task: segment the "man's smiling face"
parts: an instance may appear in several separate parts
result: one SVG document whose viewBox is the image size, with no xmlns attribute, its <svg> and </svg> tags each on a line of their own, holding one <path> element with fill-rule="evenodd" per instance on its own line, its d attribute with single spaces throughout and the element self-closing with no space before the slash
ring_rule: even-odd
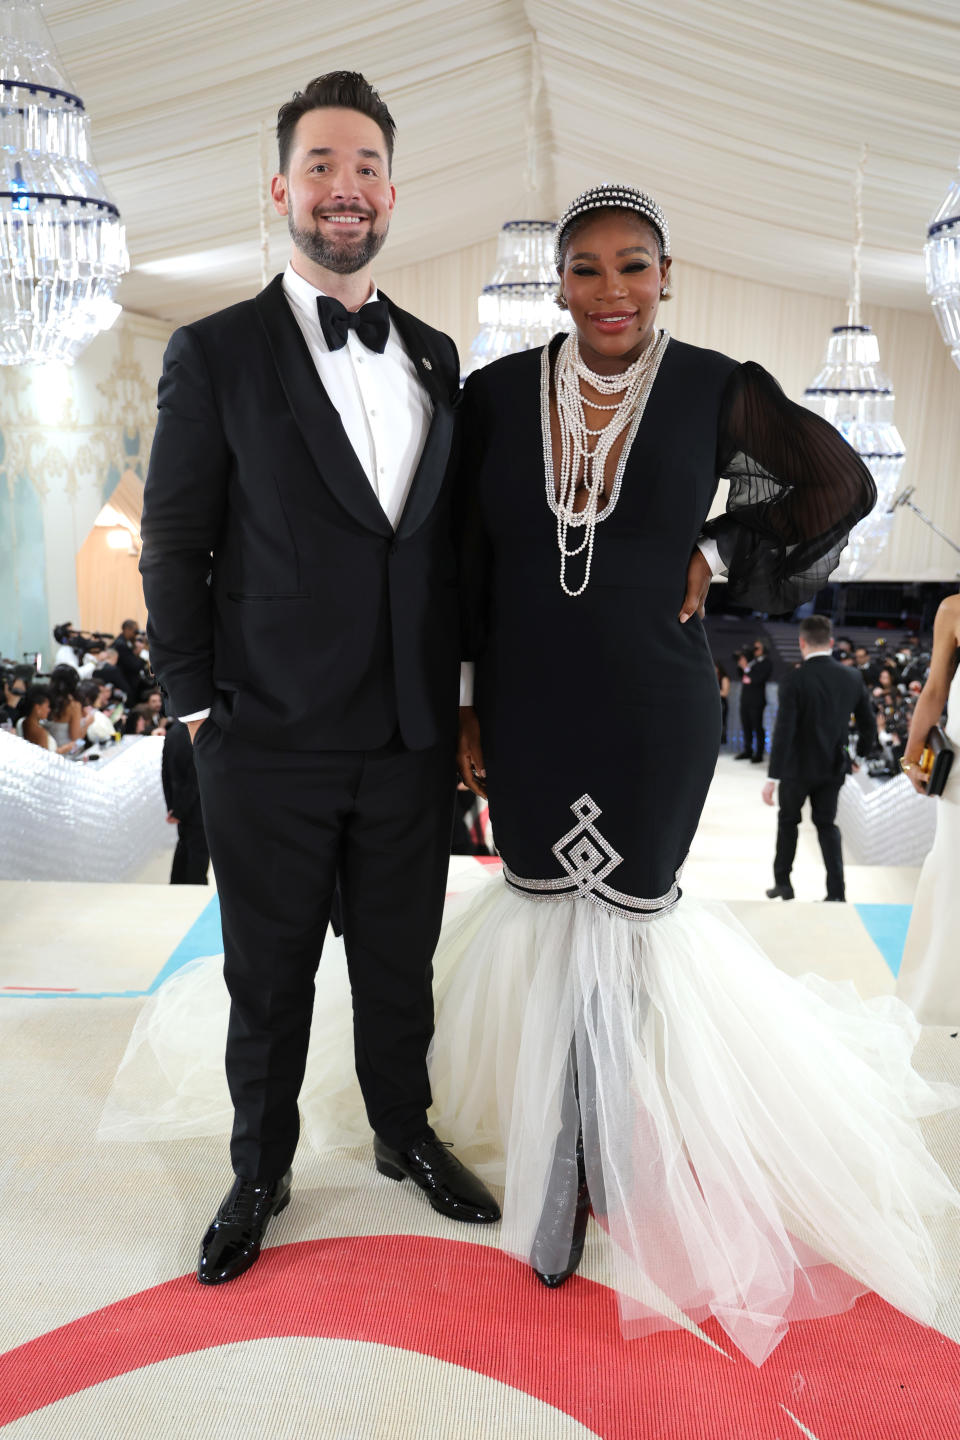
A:
<svg viewBox="0 0 960 1440">
<path fill-rule="evenodd" d="M 301 116 L 294 131 L 287 172 L 274 177 L 272 192 L 276 210 L 287 217 L 293 243 L 311 262 L 337 274 L 352 274 L 369 264 L 385 242 L 396 193 L 390 180 L 387 150 L 383 133 L 375 121 L 355 110 L 331 107 L 311 110 Z"/>
</svg>

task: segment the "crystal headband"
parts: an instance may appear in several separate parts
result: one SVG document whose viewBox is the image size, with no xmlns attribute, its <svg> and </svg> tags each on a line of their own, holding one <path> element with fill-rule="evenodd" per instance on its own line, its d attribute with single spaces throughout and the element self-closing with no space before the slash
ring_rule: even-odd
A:
<svg viewBox="0 0 960 1440">
<path fill-rule="evenodd" d="M 667 220 L 659 206 L 649 195 L 632 187 L 607 182 L 582 193 L 573 200 L 561 216 L 557 224 L 555 240 L 555 261 L 558 268 L 561 264 L 561 250 L 564 233 L 572 222 L 590 211 L 604 209 L 631 209 L 648 221 L 657 233 L 661 243 L 663 258 L 670 255 L 670 238 Z"/>
</svg>

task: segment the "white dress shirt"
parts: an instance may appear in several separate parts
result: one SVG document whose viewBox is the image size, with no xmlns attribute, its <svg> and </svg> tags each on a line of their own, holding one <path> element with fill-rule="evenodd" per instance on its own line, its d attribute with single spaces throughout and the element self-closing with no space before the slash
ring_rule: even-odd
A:
<svg viewBox="0 0 960 1440">
<path fill-rule="evenodd" d="M 393 529 L 397 529 L 425 443 L 433 414 L 432 400 L 424 388 L 393 324 L 383 354 L 370 350 L 351 328 L 344 346 L 332 352 L 324 339 L 317 308 L 317 297 L 323 293 L 296 272 L 289 262 L 281 282 L 287 301 L 305 339 L 319 377 L 385 515 Z M 179 717 L 184 722 L 207 717 L 210 708 Z M 379 298 L 375 287 L 365 305 Z"/>
</svg>

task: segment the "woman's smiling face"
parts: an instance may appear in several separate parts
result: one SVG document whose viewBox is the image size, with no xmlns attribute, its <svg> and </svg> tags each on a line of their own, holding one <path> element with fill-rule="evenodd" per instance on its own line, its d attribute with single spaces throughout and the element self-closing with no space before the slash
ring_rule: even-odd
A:
<svg viewBox="0 0 960 1440">
<path fill-rule="evenodd" d="M 561 275 L 561 290 L 577 329 L 583 362 L 599 373 L 614 373 L 635 360 L 653 337 L 661 294 L 671 263 L 669 258 L 661 261 L 656 233 L 642 217 L 625 211 L 606 211 L 575 227 L 566 244 Z"/>
</svg>

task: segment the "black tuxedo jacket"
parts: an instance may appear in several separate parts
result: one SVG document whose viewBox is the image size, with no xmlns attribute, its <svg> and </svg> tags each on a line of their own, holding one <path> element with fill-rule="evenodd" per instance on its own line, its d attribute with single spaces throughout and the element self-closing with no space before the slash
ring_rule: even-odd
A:
<svg viewBox="0 0 960 1440">
<path fill-rule="evenodd" d="M 141 562 L 152 664 L 175 716 L 210 707 L 220 727 L 269 746 L 298 749 L 369 749 L 385 744 L 398 730 L 407 746 L 416 750 L 452 738 L 456 728 L 459 644 L 450 502 L 459 366 L 451 339 L 390 303 L 391 317 L 434 405 L 432 422 L 396 533 L 385 516 L 319 377 L 277 276 L 260 295 L 176 331 L 168 345 L 158 397 L 159 419 L 145 488 Z"/>
<path fill-rule="evenodd" d="M 812 784 L 832 779 L 841 780 L 848 767 L 847 741 L 851 714 L 855 716 L 861 756 L 869 753 L 876 744 L 876 724 L 870 699 L 859 672 L 840 665 L 828 655 L 807 660 L 785 677 L 779 688 L 779 704 L 771 751 L 769 777 L 782 780 L 799 780 Z"/>
</svg>

